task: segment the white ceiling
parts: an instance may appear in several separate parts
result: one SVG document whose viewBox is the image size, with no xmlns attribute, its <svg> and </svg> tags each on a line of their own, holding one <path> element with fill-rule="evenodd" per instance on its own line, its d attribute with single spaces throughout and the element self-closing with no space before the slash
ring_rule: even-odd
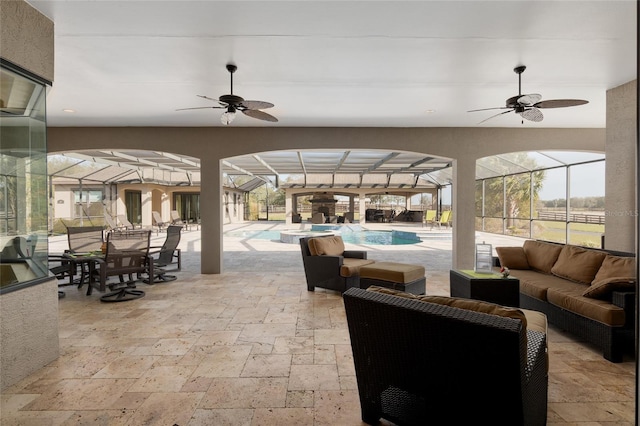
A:
<svg viewBox="0 0 640 426">
<path fill-rule="evenodd" d="M 540 93 L 543 99 L 574 98 L 590 100 L 586 106 L 542 110 L 546 117 L 541 123 L 525 122 L 527 127 L 605 127 L 605 91 L 637 78 L 636 1 L 379 1 L 374 2 L 264 1 L 33 1 L 28 2 L 55 22 L 55 80 L 47 98 L 48 126 L 220 126 L 220 110 L 174 111 L 181 108 L 213 105 L 196 94 L 217 98 L 229 92 L 229 77 L 224 64 L 235 62 L 234 93 L 247 99 L 269 101 L 276 106 L 266 111 L 279 118 L 279 123 L 271 123 L 240 115 L 231 126 L 389 126 L 394 127 L 475 126 L 494 111 L 466 113 L 471 109 L 503 106 L 506 99 L 518 94 L 518 79 L 512 68 L 521 64 L 527 65 L 522 84 L 522 93 Z M 481 126 L 522 127 L 520 118 L 511 112 L 490 121 Z"/>
</svg>

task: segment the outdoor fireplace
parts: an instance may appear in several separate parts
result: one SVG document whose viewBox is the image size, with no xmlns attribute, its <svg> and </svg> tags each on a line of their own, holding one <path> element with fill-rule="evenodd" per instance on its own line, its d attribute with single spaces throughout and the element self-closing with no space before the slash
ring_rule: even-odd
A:
<svg viewBox="0 0 640 426">
<path fill-rule="evenodd" d="M 324 193 L 315 193 L 310 200 L 312 207 L 312 215 L 316 213 L 323 213 L 327 216 L 336 216 L 336 205 L 337 201 L 334 197 L 332 193 L 322 192 Z"/>
</svg>

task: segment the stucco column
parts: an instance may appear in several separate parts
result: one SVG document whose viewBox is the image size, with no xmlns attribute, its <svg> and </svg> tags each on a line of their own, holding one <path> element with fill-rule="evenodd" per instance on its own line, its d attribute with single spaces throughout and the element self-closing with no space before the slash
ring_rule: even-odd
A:
<svg viewBox="0 0 640 426">
<path fill-rule="evenodd" d="M 637 80 L 630 82 L 607 91 L 606 138 L 605 209 L 605 248 L 629 252 L 634 252 L 637 232 L 632 232 L 636 226 L 638 213 L 636 206 L 636 186 L 638 182 L 636 178 L 636 146 L 637 136 L 636 132 L 637 100 Z"/>
<path fill-rule="evenodd" d="M 294 212 L 292 198 L 292 196 L 289 192 L 285 191 L 285 224 L 287 225 L 291 225 L 292 223 L 292 215 Z"/>
<path fill-rule="evenodd" d="M 365 194 L 364 192 L 360 192 L 359 197 L 359 223 L 363 226 L 366 222 L 366 199 Z"/>
<path fill-rule="evenodd" d="M 471 158 L 466 158 L 453 161 L 452 209 L 453 213 L 453 222 L 452 267 L 456 269 L 473 269 L 474 265 L 475 249 L 475 159 Z"/>
<path fill-rule="evenodd" d="M 201 194 L 200 198 L 201 226 L 201 274 L 220 274 L 223 270 L 223 222 L 222 199 L 222 171 L 219 158 L 201 158 Z"/>
<path fill-rule="evenodd" d="M 141 224 L 145 227 L 151 227 L 153 223 L 152 217 L 153 205 L 153 193 L 152 189 L 148 186 L 144 186 L 140 189 L 142 190 L 141 197 Z"/>
</svg>

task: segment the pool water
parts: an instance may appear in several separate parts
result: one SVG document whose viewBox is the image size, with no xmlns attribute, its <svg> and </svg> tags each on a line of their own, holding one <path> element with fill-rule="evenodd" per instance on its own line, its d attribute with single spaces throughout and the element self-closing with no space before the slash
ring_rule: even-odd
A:
<svg viewBox="0 0 640 426">
<path fill-rule="evenodd" d="M 361 230 L 363 231 L 345 232 L 340 234 L 344 241 L 348 243 L 357 244 L 384 245 L 403 245 L 419 243 L 421 240 L 414 232 L 394 231 L 371 231 Z M 254 239 L 275 240 L 280 241 L 280 231 L 266 230 L 257 230 L 249 231 L 238 230 L 225 232 L 225 236 L 237 238 Z M 317 234 L 317 232 L 312 233 Z"/>
</svg>

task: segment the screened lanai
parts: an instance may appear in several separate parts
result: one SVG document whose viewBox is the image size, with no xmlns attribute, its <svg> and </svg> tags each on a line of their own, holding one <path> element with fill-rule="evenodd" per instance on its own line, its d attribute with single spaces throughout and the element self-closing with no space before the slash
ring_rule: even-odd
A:
<svg viewBox="0 0 640 426">
<path fill-rule="evenodd" d="M 604 153 L 553 151 L 536 151 L 504 154 L 479 159 L 476 164 L 476 230 L 501 234 L 595 247 L 604 247 L 605 207 L 605 157 Z"/>
<path fill-rule="evenodd" d="M 502 154 L 479 159 L 476 165 L 476 230 L 526 237 L 535 237 L 564 242 L 585 236 L 587 245 L 601 245 L 600 236 L 604 231 L 604 153 L 571 151 L 532 151 Z M 223 181 L 226 188 L 247 192 L 253 190 L 263 183 L 298 194 L 312 194 L 320 191 L 341 194 L 383 194 L 410 197 L 414 194 L 432 191 L 438 199 L 437 208 L 441 208 L 441 195 L 438 190 L 452 185 L 451 160 L 402 151 L 364 150 L 341 151 L 335 150 L 291 150 L 259 153 L 229 158 L 222 161 Z M 78 188 L 80 195 L 75 202 L 97 203 L 114 197 L 116 185 L 154 184 L 196 191 L 200 184 L 200 161 L 196 158 L 155 151 L 129 150 L 125 151 L 94 150 L 53 155 L 49 156 L 49 184 L 65 182 Z M 83 190 L 97 185 L 103 189 L 94 193 Z"/>
</svg>

